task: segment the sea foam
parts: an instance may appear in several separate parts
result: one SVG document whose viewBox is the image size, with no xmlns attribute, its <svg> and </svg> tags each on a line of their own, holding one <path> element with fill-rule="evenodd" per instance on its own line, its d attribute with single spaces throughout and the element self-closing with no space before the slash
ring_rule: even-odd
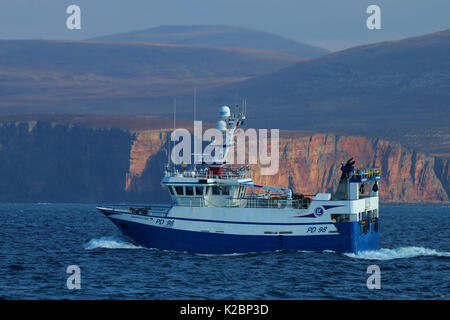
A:
<svg viewBox="0 0 450 320">
<path fill-rule="evenodd" d="M 432 249 L 421 247 L 416 247 L 402 247 L 391 249 L 384 248 L 374 251 L 366 251 L 360 252 L 356 254 L 353 253 L 344 255 L 352 258 L 372 260 L 387 260 L 407 258 L 411 258 L 423 256 L 429 256 L 450 257 L 450 252 L 442 252 Z"/>
<path fill-rule="evenodd" d="M 87 243 L 84 246 L 84 248 L 89 250 L 101 248 L 112 249 L 140 249 L 144 247 L 139 246 L 121 239 L 113 236 L 109 236 L 107 237 L 102 237 L 98 239 L 92 239 Z"/>
</svg>

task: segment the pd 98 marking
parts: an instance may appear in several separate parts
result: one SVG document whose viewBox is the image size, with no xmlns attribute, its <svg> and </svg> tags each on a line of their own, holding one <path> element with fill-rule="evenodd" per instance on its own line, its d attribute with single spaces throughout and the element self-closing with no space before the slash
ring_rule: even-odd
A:
<svg viewBox="0 0 450 320">
<path fill-rule="evenodd" d="M 327 231 L 327 227 L 317 227 L 311 226 L 307 229 L 306 233 L 311 233 L 309 234 L 316 233 L 325 233 Z"/>
<path fill-rule="evenodd" d="M 157 219 L 156 219 L 155 223 L 159 225 L 168 227 L 172 227 L 174 223 L 174 220 Z"/>
</svg>

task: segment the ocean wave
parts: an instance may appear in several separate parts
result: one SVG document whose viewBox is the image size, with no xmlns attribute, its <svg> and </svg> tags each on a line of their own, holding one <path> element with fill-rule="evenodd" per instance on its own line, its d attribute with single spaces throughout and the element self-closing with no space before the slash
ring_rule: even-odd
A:
<svg viewBox="0 0 450 320">
<path fill-rule="evenodd" d="M 389 260 L 407 258 L 411 258 L 423 256 L 429 256 L 450 257 L 450 252 L 442 252 L 432 249 L 421 247 L 398 247 L 400 248 L 390 249 L 384 248 L 374 251 L 366 251 L 360 252 L 356 254 L 344 254 L 349 257 L 358 259 L 377 260 Z"/>
<path fill-rule="evenodd" d="M 140 249 L 144 247 L 139 246 L 121 239 L 113 236 L 108 236 L 110 237 L 102 237 L 98 239 L 92 239 L 87 243 L 84 245 L 85 249 L 86 249 L 90 250 L 99 248 L 114 249 Z"/>
</svg>

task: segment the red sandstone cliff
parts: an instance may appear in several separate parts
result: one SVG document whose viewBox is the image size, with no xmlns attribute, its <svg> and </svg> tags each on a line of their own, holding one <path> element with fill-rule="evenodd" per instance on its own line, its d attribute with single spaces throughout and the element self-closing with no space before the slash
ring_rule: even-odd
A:
<svg viewBox="0 0 450 320">
<path fill-rule="evenodd" d="M 160 185 L 167 159 L 166 142 L 169 123 L 157 122 L 150 128 L 141 126 L 130 120 L 133 126 L 124 126 L 125 119 L 102 119 L 101 124 L 94 120 L 94 125 L 79 124 L 79 118 L 68 121 L 49 121 L 45 119 L 13 121 L 6 119 L 0 122 L 0 201 L 22 201 L 45 202 L 49 201 L 88 202 L 109 201 L 166 202 L 168 198 L 167 192 Z M 259 168 L 255 164 L 253 177 L 256 183 L 290 187 L 296 192 L 307 194 L 334 190 L 340 175 L 340 163 L 351 157 L 355 157 L 357 166 L 379 166 L 382 170 L 382 181 L 379 186 L 382 201 L 419 203 L 424 202 L 448 202 L 450 193 L 450 162 L 448 158 L 436 157 L 412 150 L 385 140 L 344 135 L 293 131 L 282 131 L 280 135 L 280 167 L 277 175 L 261 176 Z M 149 119 L 142 119 L 143 123 L 148 126 Z"/>
<path fill-rule="evenodd" d="M 279 186 L 291 187 L 295 192 L 310 194 L 335 190 L 340 174 L 340 163 L 353 156 L 357 161 L 356 166 L 365 166 L 378 167 L 382 168 L 382 181 L 380 185 L 380 196 L 383 201 L 416 203 L 425 202 L 449 202 L 448 186 L 449 176 L 448 161 L 408 149 L 398 144 L 380 139 L 331 134 L 311 134 L 288 132 L 280 136 L 280 168 L 277 175 L 261 176 L 258 164 L 253 166 L 253 179 L 257 183 Z M 153 189 L 159 183 L 163 173 L 148 169 L 148 165 L 158 152 L 162 161 L 166 155 L 165 150 L 161 150 L 166 140 L 166 134 L 156 130 L 146 130 L 137 133 L 131 149 L 130 160 L 130 167 L 126 183 L 127 191 L 142 192 L 147 188 Z M 163 169 L 162 164 L 156 169 Z"/>
<path fill-rule="evenodd" d="M 255 170 L 254 180 L 259 183 L 289 186 L 297 192 L 305 194 L 314 194 L 319 191 L 328 191 L 335 190 L 340 176 L 340 163 L 352 157 L 356 159 L 356 167 L 380 167 L 382 171 L 382 180 L 380 186 L 380 196 L 383 201 L 406 202 L 448 201 L 449 197 L 442 182 L 435 171 L 435 158 L 424 154 L 409 150 L 398 144 L 382 140 L 360 137 L 325 134 L 313 134 L 315 135 L 296 138 L 280 138 L 280 167 L 279 174 L 272 176 L 259 176 L 259 170 Z"/>
<path fill-rule="evenodd" d="M 129 158 L 130 158 L 130 166 L 126 178 L 125 190 L 129 192 L 139 190 L 139 184 L 138 182 L 147 166 L 150 159 L 156 155 L 163 147 L 168 133 L 157 130 L 145 130 L 135 133 L 135 139 L 132 145 Z"/>
</svg>

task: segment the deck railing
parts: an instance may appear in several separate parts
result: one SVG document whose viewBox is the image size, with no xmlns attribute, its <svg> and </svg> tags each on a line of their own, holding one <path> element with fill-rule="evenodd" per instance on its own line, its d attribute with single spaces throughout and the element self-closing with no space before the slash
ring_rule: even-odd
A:
<svg viewBox="0 0 450 320">
<path fill-rule="evenodd" d="M 238 170 L 225 169 L 220 172 L 220 174 L 216 174 L 211 171 L 206 170 L 198 171 L 187 170 L 183 171 L 175 170 L 166 170 L 166 176 L 173 177 L 185 177 L 189 178 L 210 179 L 229 179 L 250 178 L 251 174 L 250 170 L 245 168 L 246 169 Z"/>
<path fill-rule="evenodd" d="M 304 209 L 308 208 L 311 200 L 305 198 L 303 199 L 282 199 L 270 198 L 266 199 L 262 198 L 245 198 L 236 200 L 240 201 L 245 201 L 244 207 L 249 208 L 276 208 L 280 209 L 287 208 Z"/>
<path fill-rule="evenodd" d="M 205 201 L 203 197 L 178 197 L 177 200 L 177 204 L 178 206 L 187 207 L 204 207 L 205 205 Z"/>
<path fill-rule="evenodd" d="M 351 179 L 368 179 L 377 178 L 381 177 L 381 169 L 379 168 L 369 168 L 365 169 L 356 169 L 351 172 L 350 180 Z"/>
<path fill-rule="evenodd" d="M 238 208 L 266 208 L 281 209 L 286 208 L 305 209 L 309 207 L 311 200 L 307 198 L 301 199 L 293 199 L 261 198 L 257 197 L 235 198 L 229 198 L 222 202 L 219 203 L 206 200 L 202 197 L 179 197 L 177 200 L 177 205 L 184 207 L 215 207 Z"/>
</svg>

